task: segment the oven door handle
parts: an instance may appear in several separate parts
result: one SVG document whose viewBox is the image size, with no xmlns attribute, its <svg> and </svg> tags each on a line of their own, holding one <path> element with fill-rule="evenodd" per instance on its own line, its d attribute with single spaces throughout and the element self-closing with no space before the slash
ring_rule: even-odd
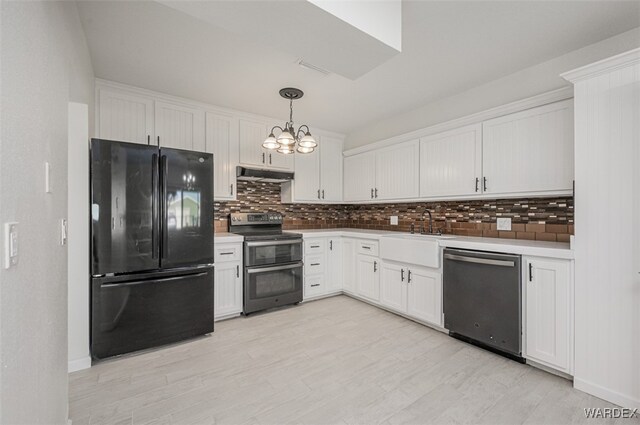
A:
<svg viewBox="0 0 640 425">
<path fill-rule="evenodd" d="M 283 240 L 269 241 L 265 241 L 247 242 L 246 245 L 248 247 L 258 247 L 265 246 L 282 245 L 286 245 L 302 243 L 302 239 L 294 239 L 292 240 Z"/>
<path fill-rule="evenodd" d="M 284 270 L 299 268 L 301 268 L 303 265 L 300 261 L 300 263 L 278 266 L 267 267 L 255 268 L 247 268 L 246 271 L 249 274 L 259 273 L 264 272 Z"/>
</svg>

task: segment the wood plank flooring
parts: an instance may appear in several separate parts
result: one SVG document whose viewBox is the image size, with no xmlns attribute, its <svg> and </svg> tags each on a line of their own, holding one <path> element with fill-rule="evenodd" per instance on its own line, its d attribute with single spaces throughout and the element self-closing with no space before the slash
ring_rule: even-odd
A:
<svg viewBox="0 0 640 425">
<path fill-rule="evenodd" d="M 615 406 L 571 388 L 570 382 L 529 366 L 517 363 L 451 338 L 442 333 L 345 296 L 338 296 L 293 307 L 217 323 L 212 335 L 176 345 L 102 362 L 89 369 L 70 374 L 70 416 L 74 425 L 93 424 L 463 424 L 512 424 L 617 423 L 612 420 L 585 420 L 583 408 Z M 619 420 L 619 424 L 639 424 L 640 420 Z"/>
</svg>

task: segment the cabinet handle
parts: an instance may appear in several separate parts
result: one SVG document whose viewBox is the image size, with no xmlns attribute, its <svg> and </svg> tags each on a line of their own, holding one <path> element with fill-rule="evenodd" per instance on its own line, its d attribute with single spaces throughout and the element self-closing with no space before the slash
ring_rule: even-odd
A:
<svg viewBox="0 0 640 425">
<path fill-rule="evenodd" d="M 319 263 L 312 263 L 309 265 L 314 266 L 318 266 L 321 264 Z"/>
<path fill-rule="evenodd" d="M 410 283 L 411 283 L 411 277 L 412 273 L 410 269 L 408 271 L 408 278 L 407 282 Z"/>
<path fill-rule="evenodd" d="M 157 136 L 157 145 L 160 146 L 160 136 Z"/>
<path fill-rule="evenodd" d="M 233 250 L 232 252 L 221 252 L 220 255 L 232 255 L 234 254 Z"/>
<path fill-rule="evenodd" d="M 475 192 L 478 192 L 479 190 L 479 178 L 476 177 L 475 180 Z"/>
<path fill-rule="evenodd" d="M 233 195 L 233 186 L 235 185 L 231 184 L 230 187 L 230 195 Z"/>
<path fill-rule="evenodd" d="M 317 194 L 318 199 L 321 199 L 321 193 L 320 189 L 318 189 Z"/>
<path fill-rule="evenodd" d="M 332 242 L 334 241 L 330 240 L 330 250 L 332 250 L 332 245 L 333 247 Z"/>
<path fill-rule="evenodd" d="M 378 190 L 379 189 L 375 188 L 375 198 L 378 198 Z"/>
<path fill-rule="evenodd" d="M 371 248 L 370 246 L 362 245 L 362 248 L 365 249 L 370 250 Z"/>
<path fill-rule="evenodd" d="M 401 269 L 401 282 L 405 281 L 404 280 L 404 269 Z"/>
<path fill-rule="evenodd" d="M 147 144 L 150 145 L 150 135 L 147 135 Z"/>
<path fill-rule="evenodd" d="M 310 248 L 318 248 L 321 246 L 317 245 L 310 245 Z"/>
<path fill-rule="evenodd" d="M 270 152 L 269 157 L 269 163 L 271 166 L 272 162 L 272 155 Z"/>
<path fill-rule="evenodd" d="M 372 200 L 374 196 L 374 190 L 375 189 L 371 188 L 371 196 Z"/>
<path fill-rule="evenodd" d="M 265 161 L 265 154 L 263 151 L 262 156 L 262 162 L 264 165 Z"/>
<path fill-rule="evenodd" d="M 322 199 L 325 199 L 325 191 L 323 188 L 322 193 Z"/>
<path fill-rule="evenodd" d="M 377 261 L 374 261 L 374 273 L 377 272 Z"/>
<path fill-rule="evenodd" d="M 321 285 L 319 284 L 313 284 L 309 286 L 313 287 L 317 287 Z"/>
<path fill-rule="evenodd" d="M 237 265 L 236 268 L 236 275 L 239 279 L 240 276 L 239 265 Z"/>
<path fill-rule="evenodd" d="M 533 274 L 532 263 L 529 263 L 529 281 L 532 282 L 533 276 Z"/>
<path fill-rule="evenodd" d="M 486 191 L 487 191 L 487 178 L 485 177 L 483 177 L 483 190 Z"/>
</svg>

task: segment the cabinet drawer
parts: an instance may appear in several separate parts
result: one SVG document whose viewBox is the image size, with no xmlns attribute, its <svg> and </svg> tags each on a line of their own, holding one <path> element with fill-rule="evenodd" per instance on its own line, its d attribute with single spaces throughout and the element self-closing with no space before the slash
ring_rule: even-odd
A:
<svg viewBox="0 0 640 425">
<path fill-rule="evenodd" d="M 304 271 L 305 275 L 310 275 L 323 274 L 325 271 L 325 255 L 309 255 L 305 256 Z"/>
<path fill-rule="evenodd" d="M 323 276 L 313 276 L 309 277 L 305 277 L 304 298 L 308 298 L 316 296 L 321 295 L 325 292 L 325 289 L 323 281 Z"/>
<path fill-rule="evenodd" d="M 326 244 L 326 239 L 306 239 L 305 242 L 305 255 L 321 253 L 325 252 Z"/>
<path fill-rule="evenodd" d="M 379 255 L 379 245 L 378 241 L 358 241 L 358 253 L 366 255 L 377 256 Z"/>
<path fill-rule="evenodd" d="M 242 244 L 217 244 L 215 247 L 215 263 L 223 262 L 238 261 L 242 261 Z"/>
</svg>

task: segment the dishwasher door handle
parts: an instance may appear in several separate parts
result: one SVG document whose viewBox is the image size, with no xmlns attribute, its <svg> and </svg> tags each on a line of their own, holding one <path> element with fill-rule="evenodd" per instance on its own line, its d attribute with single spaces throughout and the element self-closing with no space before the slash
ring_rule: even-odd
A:
<svg viewBox="0 0 640 425">
<path fill-rule="evenodd" d="M 516 263 L 513 261 L 490 259 L 474 257 L 470 257 L 452 254 L 444 254 L 444 258 L 447 259 L 457 261 L 474 263 L 478 264 L 491 265 L 505 267 L 515 267 Z"/>
</svg>

